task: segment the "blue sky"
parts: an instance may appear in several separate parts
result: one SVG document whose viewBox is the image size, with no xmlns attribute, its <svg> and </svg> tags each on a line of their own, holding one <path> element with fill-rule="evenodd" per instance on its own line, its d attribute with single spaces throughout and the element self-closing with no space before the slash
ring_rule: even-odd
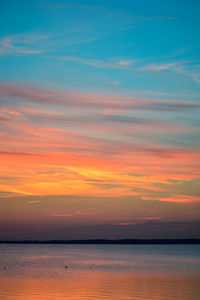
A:
<svg viewBox="0 0 200 300">
<path fill-rule="evenodd" d="M 25 81 L 75 90 L 119 94 L 163 97 L 166 95 L 172 97 L 189 97 L 198 100 L 200 79 L 199 72 L 199 55 L 200 51 L 199 30 L 199 1 L 167 1 L 161 5 L 159 1 L 133 1 L 68 1 L 3 1 L 1 12 L 1 40 L 0 44 L 1 64 L 1 71 L 0 75 L 3 80 Z"/>
</svg>

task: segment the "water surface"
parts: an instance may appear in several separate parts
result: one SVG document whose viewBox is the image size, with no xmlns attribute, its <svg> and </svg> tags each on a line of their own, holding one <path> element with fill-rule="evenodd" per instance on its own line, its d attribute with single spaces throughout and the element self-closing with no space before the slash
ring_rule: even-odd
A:
<svg viewBox="0 0 200 300">
<path fill-rule="evenodd" d="M 21 245 L 9 245 L 0 245 L 0 299 L 21 300 L 45 299 L 90 300 L 170 300 L 200 300 L 200 245 Z"/>
</svg>

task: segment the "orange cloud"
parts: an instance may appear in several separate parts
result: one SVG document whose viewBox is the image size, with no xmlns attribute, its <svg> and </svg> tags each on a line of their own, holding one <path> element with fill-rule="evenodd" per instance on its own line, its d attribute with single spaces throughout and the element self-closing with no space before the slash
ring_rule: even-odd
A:
<svg viewBox="0 0 200 300">
<path fill-rule="evenodd" d="M 53 214 L 50 216 L 55 217 L 70 217 L 72 215 L 68 214 Z"/>
<path fill-rule="evenodd" d="M 77 211 L 76 214 L 79 215 L 93 215 L 94 213 L 93 212 L 83 211 Z"/>
<path fill-rule="evenodd" d="M 183 195 L 173 195 L 173 196 L 165 198 L 158 198 L 157 200 L 161 201 L 170 202 L 183 203 L 187 203 L 200 202 L 200 197 L 195 196 Z"/>
<path fill-rule="evenodd" d="M 200 108 L 199 103 L 187 101 L 118 97 L 62 92 L 8 83 L 0 83 L 0 93 L 6 97 L 13 97 L 13 105 L 4 104 L 0 111 L 0 121 L 2 126 L 0 156 L 1 163 L 0 170 L 4 177 L 0 182 L 0 190 L 9 195 L 44 195 L 63 195 L 109 197 L 136 196 L 141 199 L 153 199 L 166 202 L 171 196 L 163 197 L 163 193 L 167 193 L 174 184 L 168 180 L 190 180 L 199 176 L 199 168 L 197 162 L 200 156 L 199 150 L 192 146 L 182 146 L 159 143 L 160 134 L 167 134 L 170 129 L 169 137 L 175 133 L 183 134 L 195 132 L 194 128 L 185 125 L 172 118 L 159 116 L 158 111 L 169 113 L 175 111 L 188 112 Z M 143 115 L 149 110 L 153 111 L 155 116 Z M 176 202 L 187 202 L 183 198 L 177 197 Z M 152 197 L 152 192 L 157 195 Z M 8 180 L 14 177 L 18 179 Z"/>
</svg>

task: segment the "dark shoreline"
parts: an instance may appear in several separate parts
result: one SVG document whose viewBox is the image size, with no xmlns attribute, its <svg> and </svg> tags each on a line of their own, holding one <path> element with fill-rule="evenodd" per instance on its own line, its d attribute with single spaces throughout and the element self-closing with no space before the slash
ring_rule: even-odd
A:
<svg viewBox="0 0 200 300">
<path fill-rule="evenodd" d="M 117 240 L 101 239 L 93 239 L 89 240 L 49 240 L 45 241 L 37 240 L 32 240 L 12 241 L 0 241 L 0 244 L 98 244 L 104 244 L 125 245 L 135 245 L 139 244 L 146 245 L 154 245 L 152 244 L 159 245 L 166 245 L 168 244 L 173 245 L 178 245 L 183 244 L 181 245 L 188 244 L 195 245 L 200 244 L 200 239 L 121 239 Z"/>
</svg>

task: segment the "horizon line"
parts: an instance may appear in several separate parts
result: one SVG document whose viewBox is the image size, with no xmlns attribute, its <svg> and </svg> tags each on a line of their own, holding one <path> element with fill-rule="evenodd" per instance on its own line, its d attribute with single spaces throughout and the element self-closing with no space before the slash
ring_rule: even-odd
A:
<svg viewBox="0 0 200 300">
<path fill-rule="evenodd" d="M 200 238 L 170 238 L 166 239 L 92 239 L 60 240 L 10 240 L 0 240 L 0 244 L 200 244 Z"/>
</svg>

